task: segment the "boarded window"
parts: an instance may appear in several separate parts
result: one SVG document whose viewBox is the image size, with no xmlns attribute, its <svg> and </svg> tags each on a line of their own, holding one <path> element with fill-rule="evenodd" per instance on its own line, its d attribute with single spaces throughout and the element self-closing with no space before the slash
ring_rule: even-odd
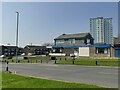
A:
<svg viewBox="0 0 120 90">
<path fill-rule="evenodd" d="M 96 48 L 96 54 L 107 54 L 108 53 L 108 49 L 106 48 Z"/>
</svg>

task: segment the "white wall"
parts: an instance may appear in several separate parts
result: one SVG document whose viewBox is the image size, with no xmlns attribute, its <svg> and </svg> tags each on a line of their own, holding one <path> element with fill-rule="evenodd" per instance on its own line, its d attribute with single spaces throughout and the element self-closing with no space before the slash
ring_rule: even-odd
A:
<svg viewBox="0 0 120 90">
<path fill-rule="evenodd" d="M 63 53 L 49 53 L 50 56 L 65 56 L 67 54 Z"/>
<path fill-rule="evenodd" d="M 87 57 L 90 56 L 89 53 L 89 47 L 79 47 L 79 56 L 83 56 Z"/>
</svg>

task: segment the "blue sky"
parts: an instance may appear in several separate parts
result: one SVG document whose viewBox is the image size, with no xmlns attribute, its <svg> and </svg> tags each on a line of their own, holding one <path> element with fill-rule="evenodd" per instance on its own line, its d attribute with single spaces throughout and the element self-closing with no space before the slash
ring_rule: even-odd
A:
<svg viewBox="0 0 120 90">
<path fill-rule="evenodd" d="M 11 45 L 15 45 L 16 29 L 16 15 L 15 11 L 17 11 L 20 13 L 19 30 L 19 46 L 20 46 L 24 47 L 27 43 L 28 44 L 32 43 L 36 45 L 41 45 L 44 43 L 52 43 L 54 38 L 64 33 L 68 34 L 72 33 L 89 32 L 89 19 L 95 17 L 101 17 L 101 16 L 105 18 L 113 18 L 113 28 L 114 36 L 117 36 L 118 32 L 118 9 L 117 2 L 106 2 L 101 3 L 89 2 L 55 2 L 44 2 L 46 3 L 40 2 L 13 2 L 7 3 L 9 2 L 6 2 L 2 3 L 2 44 L 6 44 L 10 43 Z"/>
</svg>

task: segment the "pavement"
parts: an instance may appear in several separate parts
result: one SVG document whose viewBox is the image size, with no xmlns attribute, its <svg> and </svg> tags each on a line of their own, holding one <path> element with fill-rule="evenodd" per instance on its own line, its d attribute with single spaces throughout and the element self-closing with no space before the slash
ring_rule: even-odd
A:
<svg viewBox="0 0 120 90">
<path fill-rule="evenodd" d="M 18 63 L 12 63 L 8 65 L 10 71 L 17 74 L 27 76 L 41 78 L 54 80 L 70 82 L 81 83 L 91 84 L 101 86 L 103 87 L 118 88 L 118 67 L 101 66 L 88 66 L 72 65 L 62 65 L 50 63 L 46 64 L 48 63 L 42 63 L 44 64 L 39 63 L 35 64 L 37 63 L 27 63 L 29 64 L 21 63 L 22 64 Z M 4 71 L 6 66 L 3 62 L 2 66 L 2 70 Z"/>
</svg>

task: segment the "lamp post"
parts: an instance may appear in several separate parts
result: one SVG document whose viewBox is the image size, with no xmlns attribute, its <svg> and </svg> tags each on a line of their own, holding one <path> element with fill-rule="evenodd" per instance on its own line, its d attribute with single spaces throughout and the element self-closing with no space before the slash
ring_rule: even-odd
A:
<svg viewBox="0 0 120 90">
<path fill-rule="evenodd" d="M 17 16 L 17 17 L 16 21 L 17 19 L 16 24 L 16 30 L 17 28 L 16 35 L 16 62 L 18 62 L 17 53 L 18 55 L 18 30 L 19 18 L 19 12 L 16 12 Z"/>
</svg>

